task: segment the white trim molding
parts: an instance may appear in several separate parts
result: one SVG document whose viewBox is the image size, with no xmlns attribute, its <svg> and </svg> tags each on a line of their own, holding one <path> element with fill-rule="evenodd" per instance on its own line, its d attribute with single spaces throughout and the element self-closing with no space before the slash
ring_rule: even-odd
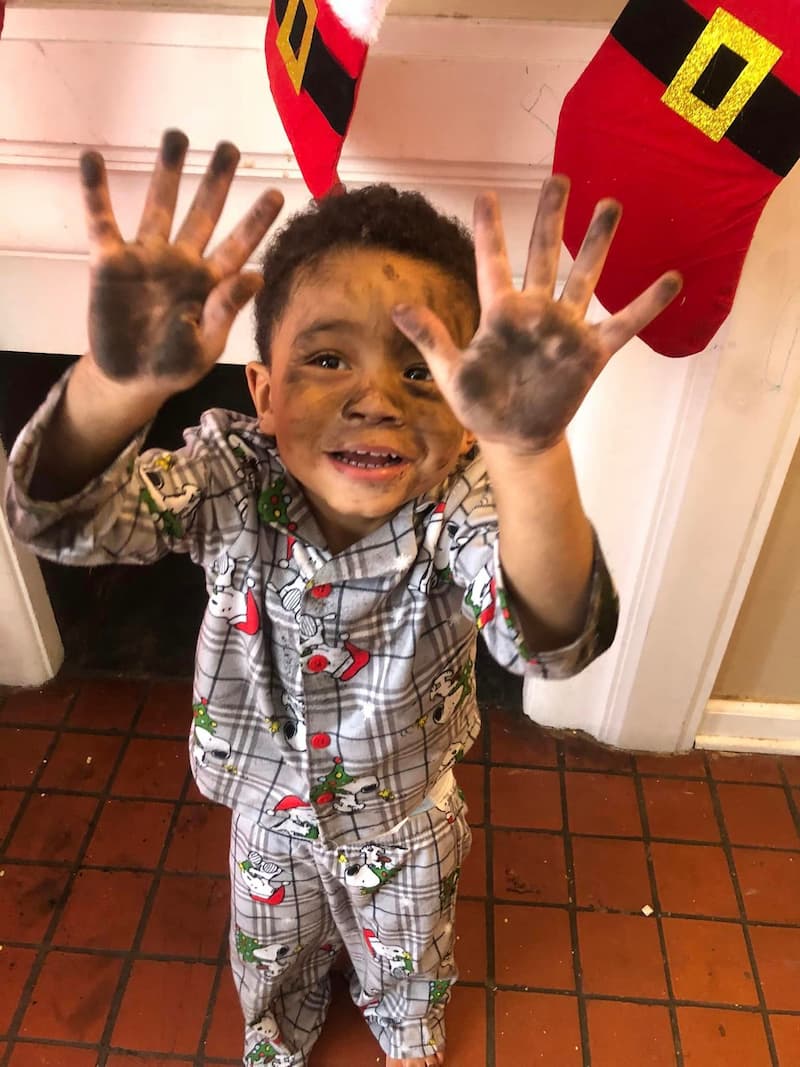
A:
<svg viewBox="0 0 800 1067">
<path fill-rule="evenodd" d="M 728 751 L 767 752 L 774 754 L 800 755 L 800 703 L 770 703 L 724 699 L 712 699 L 707 704 L 695 742 L 697 748 Z"/>
<path fill-rule="evenodd" d="M 709 735 L 704 717 L 712 689 L 800 434 L 800 169 L 796 168 L 773 194 L 756 229 L 731 315 L 706 353 L 683 362 L 695 365 L 679 403 L 667 413 L 662 402 L 650 408 L 653 433 L 667 421 L 672 431 L 671 441 L 648 470 L 641 464 L 613 501 L 612 511 L 626 517 L 634 529 L 619 530 L 602 499 L 587 509 L 598 521 L 611 561 L 626 553 L 635 581 L 617 569 L 624 609 L 616 647 L 583 675 L 564 683 L 555 697 L 538 682 L 525 684 L 526 711 L 544 723 L 587 730 L 608 744 L 631 749 L 670 752 L 690 749 L 698 734 Z M 597 465 L 619 464 L 607 433 L 595 436 Z M 649 534 L 637 543 L 635 519 L 644 510 Z M 647 461 L 656 455 L 646 433 L 630 444 L 646 451 Z M 646 395 L 629 380 L 628 400 L 647 403 Z M 743 743 L 752 751 L 761 750 L 757 737 L 749 733 Z"/>
<path fill-rule="evenodd" d="M 4 513 L 0 509 L 0 586 L 4 590 L 0 602 L 0 684 L 37 687 L 54 676 L 63 662 L 64 650 L 38 564 L 34 557 L 14 542 Z M 4 484 L 6 471 L 6 455 L 0 443 L 0 485 Z"/>
</svg>

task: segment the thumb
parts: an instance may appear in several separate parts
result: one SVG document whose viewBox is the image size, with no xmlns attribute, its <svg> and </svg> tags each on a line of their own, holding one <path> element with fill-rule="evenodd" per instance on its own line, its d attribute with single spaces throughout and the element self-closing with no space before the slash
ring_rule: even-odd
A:
<svg viewBox="0 0 800 1067">
<path fill-rule="evenodd" d="M 224 349 L 231 328 L 238 313 L 261 288 L 263 284 L 263 279 L 259 272 L 250 271 L 228 276 L 213 289 L 206 300 L 200 324 L 200 330 L 204 347 L 217 359 Z"/>
<path fill-rule="evenodd" d="M 446 386 L 459 363 L 460 353 L 447 328 L 435 313 L 423 305 L 401 305 L 392 308 L 392 319 L 399 330 L 413 343 L 423 356 L 439 387 Z"/>
</svg>

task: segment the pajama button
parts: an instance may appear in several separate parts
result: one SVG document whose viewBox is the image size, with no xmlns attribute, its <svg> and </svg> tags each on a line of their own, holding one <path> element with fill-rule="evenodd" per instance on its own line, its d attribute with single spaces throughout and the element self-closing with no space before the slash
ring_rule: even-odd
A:
<svg viewBox="0 0 800 1067">
<path fill-rule="evenodd" d="M 313 586 L 310 590 L 311 596 L 317 599 L 326 599 L 330 594 L 333 586 L 329 583 L 322 584 Z"/>
<path fill-rule="evenodd" d="M 323 749 L 329 747 L 331 740 L 330 736 L 326 733 L 316 733 L 311 739 L 311 746 L 316 749 Z"/>
</svg>

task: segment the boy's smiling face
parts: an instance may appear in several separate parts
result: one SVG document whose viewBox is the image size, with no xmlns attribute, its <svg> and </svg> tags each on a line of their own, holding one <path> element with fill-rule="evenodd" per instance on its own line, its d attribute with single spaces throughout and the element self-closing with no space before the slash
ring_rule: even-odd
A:
<svg viewBox="0 0 800 1067">
<path fill-rule="evenodd" d="M 283 464 L 304 489 L 332 552 L 340 551 L 380 526 L 403 505 L 438 484 L 473 443 L 440 394 L 419 351 L 396 328 L 389 313 L 396 304 L 425 304 L 438 314 L 460 347 L 465 347 L 474 332 L 474 311 L 465 294 L 441 269 L 412 257 L 379 249 L 341 249 L 326 255 L 298 278 L 272 336 L 270 366 L 251 362 L 246 371 L 262 432 L 276 437 Z"/>
</svg>

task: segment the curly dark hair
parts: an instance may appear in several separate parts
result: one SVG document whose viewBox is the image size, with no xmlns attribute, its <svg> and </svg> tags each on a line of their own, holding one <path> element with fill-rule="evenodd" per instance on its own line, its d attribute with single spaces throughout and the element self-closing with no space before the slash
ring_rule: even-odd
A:
<svg viewBox="0 0 800 1067">
<path fill-rule="evenodd" d="M 291 217 L 270 242 L 263 257 L 262 272 L 265 284 L 255 298 L 256 344 L 262 361 L 268 364 L 273 331 L 286 307 L 292 287 L 301 272 L 311 269 L 326 253 L 343 248 L 378 248 L 411 256 L 440 268 L 465 290 L 465 295 L 474 308 L 477 323 L 479 308 L 473 240 L 466 228 L 457 218 L 443 215 L 419 192 L 399 190 L 387 183 L 381 183 L 314 201 L 304 210 Z"/>
</svg>

